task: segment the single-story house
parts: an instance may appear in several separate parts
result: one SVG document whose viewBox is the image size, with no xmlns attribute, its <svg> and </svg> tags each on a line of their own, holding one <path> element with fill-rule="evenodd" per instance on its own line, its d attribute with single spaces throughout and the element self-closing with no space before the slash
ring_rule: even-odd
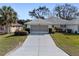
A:
<svg viewBox="0 0 79 59">
<path fill-rule="evenodd" d="M 14 33 L 16 30 L 21 31 L 19 30 L 23 30 L 23 26 L 21 24 L 15 23 L 16 24 L 11 24 L 8 28 L 8 32 L 10 33 Z M 0 34 L 7 33 L 7 29 L 5 25 L 0 25 Z"/>
<path fill-rule="evenodd" d="M 17 30 L 19 31 L 23 30 L 23 25 L 16 23 L 15 24 L 11 24 L 10 28 L 10 32 L 13 33 Z"/>
<path fill-rule="evenodd" d="M 55 17 L 51 16 L 53 17 L 50 17 L 44 20 L 45 19 L 39 19 L 33 20 L 29 22 L 25 23 L 26 25 L 27 23 L 27 28 L 31 29 L 30 30 L 30 33 L 49 33 L 49 29 L 54 28 L 59 28 L 66 32 L 79 33 L 79 19 L 67 20 L 62 19 Z"/>
</svg>

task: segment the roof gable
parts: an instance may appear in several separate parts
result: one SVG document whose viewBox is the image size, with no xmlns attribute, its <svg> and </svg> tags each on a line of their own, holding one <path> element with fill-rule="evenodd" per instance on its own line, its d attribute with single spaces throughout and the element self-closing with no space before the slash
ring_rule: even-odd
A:
<svg viewBox="0 0 79 59">
<path fill-rule="evenodd" d="M 37 19 L 26 23 L 24 24 L 36 25 L 47 25 L 51 23 L 43 19 Z"/>
</svg>

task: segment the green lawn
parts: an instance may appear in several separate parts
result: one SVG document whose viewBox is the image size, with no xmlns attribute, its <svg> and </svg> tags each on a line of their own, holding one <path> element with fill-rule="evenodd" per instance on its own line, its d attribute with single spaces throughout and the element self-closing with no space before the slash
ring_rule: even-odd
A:
<svg viewBox="0 0 79 59">
<path fill-rule="evenodd" d="M 58 33 L 54 33 L 56 34 L 51 34 L 52 38 L 53 37 L 56 44 L 56 45 L 68 54 L 72 56 L 79 56 L 79 35 L 77 34 L 68 34 Z"/>
<path fill-rule="evenodd" d="M 6 34 L 4 35 L 0 35 L 0 55 L 4 55 L 10 51 L 18 46 L 20 45 L 18 44 L 22 44 L 26 38 L 26 36 L 14 36 L 10 34 Z"/>
</svg>

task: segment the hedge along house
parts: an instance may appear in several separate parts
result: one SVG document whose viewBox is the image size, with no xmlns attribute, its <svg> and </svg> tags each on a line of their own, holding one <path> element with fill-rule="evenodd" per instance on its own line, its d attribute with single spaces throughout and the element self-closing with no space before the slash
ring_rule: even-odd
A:
<svg viewBox="0 0 79 59">
<path fill-rule="evenodd" d="M 55 17 L 51 16 L 53 17 L 50 17 L 44 20 L 45 19 L 39 19 L 35 20 L 25 23 L 26 25 L 27 23 L 27 29 L 28 27 L 30 29 L 30 33 L 49 33 L 49 30 L 53 28 L 57 28 L 60 29 L 65 32 L 74 33 L 79 33 L 79 20 L 78 19 L 68 20 L 70 21 L 62 19 Z"/>
<path fill-rule="evenodd" d="M 46 20 L 41 19 L 38 19 L 31 21 L 24 24 L 27 24 L 27 28 L 31 29 L 30 30 L 30 33 L 49 33 L 49 28 L 53 28 L 51 27 L 51 23 L 46 21 Z"/>
</svg>

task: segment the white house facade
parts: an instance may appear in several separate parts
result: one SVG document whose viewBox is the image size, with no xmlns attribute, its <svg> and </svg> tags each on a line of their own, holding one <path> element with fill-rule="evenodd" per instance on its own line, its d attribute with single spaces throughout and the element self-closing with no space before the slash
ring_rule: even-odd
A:
<svg viewBox="0 0 79 59">
<path fill-rule="evenodd" d="M 45 19 L 39 19 L 35 20 L 25 23 L 26 25 L 27 23 L 27 28 L 31 29 L 30 30 L 30 33 L 49 33 L 49 29 L 56 28 L 63 29 L 61 30 L 66 32 L 73 33 L 79 33 L 79 19 L 69 20 L 65 20 L 55 17 L 51 16 L 53 17 L 50 17 L 44 20 Z"/>
<path fill-rule="evenodd" d="M 64 31 L 65 30 L 67 32 L 75 33 L 79 33 L 79 19 L 67 20 L 62 19 L 55 17 L 49 17 L 47 20 L 53 24 L 51 25 L 55 25 L 53 26 L 58 27 Z"/>
</svg>

